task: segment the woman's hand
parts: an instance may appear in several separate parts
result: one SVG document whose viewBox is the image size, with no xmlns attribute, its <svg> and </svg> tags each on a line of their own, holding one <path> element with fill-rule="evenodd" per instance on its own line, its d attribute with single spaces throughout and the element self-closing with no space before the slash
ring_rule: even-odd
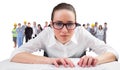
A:
<svg viewBox="0 0 120 70">
<path fill-rule="evenodd" d="M 75 66 L 71 60 L 67 58 L 50 58 L 51 64 L 56 65 L 54 66 L 59 67 L 59 65 L 63 65 L 64 67 L 71 66 L 69 67 L 74 67 Z"/>
<path fill-rule="evenodd" d="M 98 60 L 98 59 L 91 56 L 84 56 L 82 57 L 81 57 L 78 63 L 78 65 L 82 67 L 86 67 L 95 66 L 97 64 Z"/>
</svg>

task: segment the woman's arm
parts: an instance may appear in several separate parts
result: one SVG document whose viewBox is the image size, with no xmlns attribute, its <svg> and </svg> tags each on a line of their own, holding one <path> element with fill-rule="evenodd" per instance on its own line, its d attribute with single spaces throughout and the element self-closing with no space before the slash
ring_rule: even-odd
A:
<svg viewBox="0 0 120 70">
<path fill-rule="evenodd" d="M 30 53 L 24 52 L 20 53 L 19 53 L 14 56 L 11 60 L 13 62 L 25 63 L 34 64 L 51 64 L 50 59 L 46 57 L 34 55 Z"/>
<path fill-rule="evenodd" d="M 113 53 L 109 52 L 107 52 L 101 55 L 97 56 L 98 61 L 97 64 L 101 64 L 114 61 L 118 59 L 116 57 Z"/>
<path fill-rule="evenodd" d="M 89 56 L 85 56 L 81 57 L 78 63 L 79 66 L 83 67 L 87 67 L 94 66 L 105 63 L 115 61 L 116 60 L 116 56 L 112 53 L 111 52 L 107 52 L 103 54 L 96 57 Z"/>
<path fill-rule="evenodd" d="M 34 55 L 26 52 L 21 52 L 23 53 L 20 53 L 14 56 L 11 60 L 13 62 L 25 63 L 34 64 L 52 64 L 56 66 L 57 67 L 59 67 L 59 65 L 64 65 L 66 68 L 68 64 L 70 67 L 74 67 L 74 65 L 72 61 L 70 59 L 66 58 L 49 58 L 47 57 Z"/>
</svg>

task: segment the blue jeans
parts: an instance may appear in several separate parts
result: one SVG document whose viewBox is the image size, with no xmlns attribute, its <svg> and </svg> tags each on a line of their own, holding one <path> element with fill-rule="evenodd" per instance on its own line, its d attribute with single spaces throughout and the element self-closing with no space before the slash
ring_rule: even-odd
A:
<svg viewBox="0 0 120 70">
<path fill-rule="evenodd" d="M 23 43 L 23 37 L 17 37 L 17 39 L 18 49 Z"/>
</svg>

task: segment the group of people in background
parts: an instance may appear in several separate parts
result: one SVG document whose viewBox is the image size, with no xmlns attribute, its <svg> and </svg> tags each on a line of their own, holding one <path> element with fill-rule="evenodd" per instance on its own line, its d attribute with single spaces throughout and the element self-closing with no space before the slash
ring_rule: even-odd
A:
<svg viewBox="0 0 120 70">
<path fill-rule="evenodd" d="M 15 49 L 18 45 L 18 48 L 22 45 L 24 41 L 23 41 L 25 37 L 25 42 L 27 42 L 31 39 L 34 39 L 44 28 L 48 26 L 48 22 L 46 20 L 45 25 L 43 29 L 40 24 L 37 24 L 34 20 L 33 25 L 32 27 L 30 22 L 28 22 L 24 21 L 24 22 L 23 26 L 21 23 L 16 24 L 18 23 L 14 23 L 14 28 L 12 29 L 12 33 L 14 45 L 14 47 Z"/>
<path fill-rule="evenodd" d="M 107 29 L 107 25 L 106 21 L 102 27 L 101 23 L 99 26 L 98 23 L 99 22 L 94 22 L 96 23 L 91 24 L 91 27 L 89 23 L 81 25 L 94 36 L 99 39 L 105 42 L 106 44 L 106 33 Z"/>
<path fill-rule="evenodd" d="M 13 40 L 14 43 L 14 47 L 15 49 L 17 45 L 19 49 L 19 47 L 23 44 L 23 41 L 25 37 L 25 42 L 27 42 L 31 39 L 33 39 L 44 29 L 46 29 L 44 28 L 50 26 L 46 20 L 45 24 L 46 25 L 42 28 L 40 24 L 37 24 L 34 20 L 33 25 L 32 27 L 30 22 L 27 23 L 25 20 L 23 25 L 21 25 L 21 23 L 16 24 L 15 22 L 14 27 L 12 30 Z M 100 25 L 98 25 L 98 22 L 94 22 L 96 23 L 89 24 L 89 23 L 81 25 L 94 36 L 99 39 L 105 42 L 106 44 L 106 38 L 107 24 L 105 21 L 104 26 Z"/>
</svg>

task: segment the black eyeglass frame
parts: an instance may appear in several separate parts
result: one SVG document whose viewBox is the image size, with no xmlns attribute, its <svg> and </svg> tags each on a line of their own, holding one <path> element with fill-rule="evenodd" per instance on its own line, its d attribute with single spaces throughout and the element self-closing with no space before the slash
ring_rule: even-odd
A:
<svg viewBox="0 0 120 70">
<path fill-rule="evenodd" d="M 52 22 L 52 25 L 54 29 L 61 30 L 64 26 L 69 30 L 74 30 L 77 26 L 81 26 L 80 25 L 79 23 L 72 23 L 75 24 L 75 27 L 71 29 L 69 29 L 67 25 L 69 25 L 62 22 Z M 62 23 L 64 25 L 60 28 L 57 28 L 53 25 L 56 23 Z M 70 21 L 70 23 L 71 23 L 71 22 Z"/>
</svg>

